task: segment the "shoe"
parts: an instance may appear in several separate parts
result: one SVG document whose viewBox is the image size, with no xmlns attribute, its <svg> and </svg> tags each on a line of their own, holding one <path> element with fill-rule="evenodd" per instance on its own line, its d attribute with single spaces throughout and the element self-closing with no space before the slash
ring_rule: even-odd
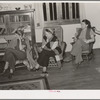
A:
<svg viewBox="0 0 100 100">
<path fill-rule="evenodd" d="M 39 71 L 39 68 L 34 70 L 37 72 Z"/>
<path fill-rule="evenodd" d="M 71 58 L 67 59 L 62 60 L 67 63 L 73 60 L 74 59 Z"/>
<path fill-rule="evenodd" d="M 41 76 L 43 77 L 47 77 L 48 76 L 48 72 L 42 72 Z"/>
<path fill-rule="evenodd" d="M 39 71 L 39 67 L 38 69 L 34 68 L 33 69 L 29 70 L 33 72 L 34 70 L 35 72 Z"/>
<path fill-rule="evenodd" d="M 77 70 L 79 67 L 80 63 L 78 63 L 74 65 L 74 67 L 73 71 Z"/>
</svg>

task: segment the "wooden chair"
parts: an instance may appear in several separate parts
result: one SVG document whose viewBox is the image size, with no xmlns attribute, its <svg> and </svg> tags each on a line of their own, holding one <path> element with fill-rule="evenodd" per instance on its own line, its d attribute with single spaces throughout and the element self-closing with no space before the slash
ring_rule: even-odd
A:
<svg viewBox="0 0 100 100">
<path fill-rule="evenodd" d="M 84 50 L 82 51 L 82 55 L 83 59 L 88 61 L 89 60 L 92 58 L 93 58 L 94 54 L 93 53 L 93 46 L 95 42 L 96 41 L 89 43 L 89 49 L 88 50 Z M 72 46 L 75 42 L 74 36 L 72 39 L 73 39 L 73 43 L 72 41 L 71 44 Z M 77 28 L 76 30 L 78 33 L 81 29 L 82 28 Z M 94 31 L 94 30 L 93 29 L 93 31 Z"/>
<path fill-rule="evenodd" d="M 95 42 L 91 42 L 90 44 L 89 42 L 89 49 L 87 50 L 83 50 L 82 53 L 83 59 L 88 61 L 93 58 L 94 55 L 93 50 L 93 46 Z"/>
</svg>

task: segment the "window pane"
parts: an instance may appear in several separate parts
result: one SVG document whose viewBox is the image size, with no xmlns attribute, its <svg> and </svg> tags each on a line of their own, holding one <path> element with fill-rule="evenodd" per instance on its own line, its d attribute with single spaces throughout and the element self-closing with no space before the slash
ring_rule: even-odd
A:
<svg viewBox="0 0 100 100">
<path fill-rule="evenodd" d="M 16 22 L 16 16 L 10 16 L 10 22 Z"/>
<path fill-rule="evenodd" d="M 66 3 L 66 18 L 69 19 L 69 5 L 70 4 Z"/>
<path fill-rule="evenodd" d="M 79 3 L 76 3 L 76 18 L 79 18 Z"/>
<path fill-rule="evenodd" d="M 72 18 L 75 18 L 75 3 L 72 3 Z"/>
<path fill-rule="evenodd" d="M 4 17 L 2 16 L 0 16 L 0 24 L 4 23 Z"/>
<path fill-rule="evenodd" d="M 19 18 L 21 18 L 21 19 L 19 19 L 19 21 L 30 21 L 29 15 L 24 15 L 19 17 Z M 22 19 L 23 18 L 23 19 Z"/>
<path fill-rule="evenodd" d="M 53 20 L 53 14 L 52 3 L 49 3 L 50 15 L 50 20 Z"/>
<path fill-rule="evenodd" d="M 65 19 L 65 6 L 63 2 L 62 5 L 62 18 Z"/>
<path fill-rule="evenodd" d="M 46 5 L 47 4 L 43 3 L 43 11 L 44 17 L 44 21 L 47 21 L 47 16 L 46 9 Z"/>
<path fill-rule="evenodd" d="M 57 14 L 56 3 L 53 3 L 54 9 L 54 19 L 57 20 Z"/>
</svg>

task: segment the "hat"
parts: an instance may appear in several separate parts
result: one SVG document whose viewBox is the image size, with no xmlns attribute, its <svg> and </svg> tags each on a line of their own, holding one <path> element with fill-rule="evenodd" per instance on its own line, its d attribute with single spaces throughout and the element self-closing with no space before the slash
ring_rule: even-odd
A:
<svg viewBox="0 0 100 100">
<path fill-rule="evenodd" d="M 50 33 L 53 34 L 54 34 L 54 30 L 50 29 L 51 28 L 46 28 L 45 31 Z"/>
</svg>

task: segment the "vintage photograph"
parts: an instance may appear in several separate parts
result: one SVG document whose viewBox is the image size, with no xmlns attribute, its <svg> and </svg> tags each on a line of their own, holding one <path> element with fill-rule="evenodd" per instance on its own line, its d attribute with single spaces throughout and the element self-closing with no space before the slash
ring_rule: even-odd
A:
<svg viewBox="0 0 100 100">
<path fill-rule="evenodd" d="M 26 2 L 8 2 L 10 3 L 0 1 L 0 90 L 88 90 L 100 90 L 100 20 L 100 2 L 81 2 L 69 1 L 71 2 L 65 1 L 50 1 L 32 2 L 34 1 Z"/>
</svg>

